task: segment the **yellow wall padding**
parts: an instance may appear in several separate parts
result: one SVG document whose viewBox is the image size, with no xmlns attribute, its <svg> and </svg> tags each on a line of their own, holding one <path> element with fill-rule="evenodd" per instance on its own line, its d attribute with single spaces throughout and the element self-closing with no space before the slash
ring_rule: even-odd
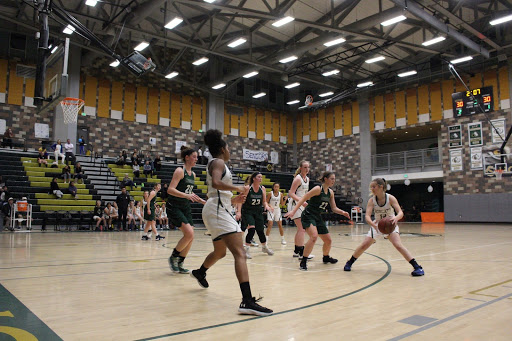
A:
<svg viewBox="0 0 512 341">
<path fill-rule="evenodd" d="M 430 116 L 431 121 L 435 121 L 442 120 L 443 117 L 441 99 L 441 84 L 439 83 L 434 83 L 430 85 L 430 98 L 431 118 Z"/>
<path fill-rule="evenodd" d="M 109 80 L 104 79 L 99 81 L 98 105 L 98 109 L 97 111 L 98 117 L 110 118 L 110 102 L 111 84 Z"/>
<path fill-rule="evenodd" d="M 159 93 L 160 93 L 159 89 L 155 88 L 149 88 L 148 112 L 148 116 L 147 123 L 149 124 L 158 125 L 159 121 L 159 115 L 158 117 L 159 107 Z"/>
<path fill-rule="evenodd" d="M 98 81 L 96 77 L 86 76 L 85 83 L 85 94 L 84 98 L 85 104 L 83 105 L 95 108 L 98 106 L 96 105 L 97 101 Z"/>
<path fill-rule="evenodd" d="M 197 131 L 201 130 L 202 124 L 201 117 L 202 119 L 201 113 L 201 109 L 202 103 L 201 98 L 197 97 L 192 97 L 192 124 L 191 126 L 193 130 Z"/>
<path fill-rule="evenodd" d="M 171 96 L 170 92 L 161 89 L 160 94 L 160 107 L 159 114 L 160 118 L 167 118 L 168 120 L 170 113 L 170 96 Z"/>
<path fill-rule="evenodd" d="M 112 95 L 111 104 L 112 110 L 122 111 L 123 93 L 123 83 L 119 82 L 113 82 L 112 85 Z"/>
<path fill-rule="evenodd" d="M 124 106 L 123 115 L 123 119 L 127 121 L 134 121 L 135 113 L 135 86 L 132 84 L 127 84 L 125 85 Z"/>
<path fill-rule="evenodd" d="M 171 96 L 171 127 L 176 128 L 180 128 L 181 126 L 181 96 L 178 94 L 172 93 Z"/>
<path fill-rule="evenodd" d="M 256 138 L 262 140 L 264 139 L 264 133 L 265 119 L 265 115 L 264 111 L 260 109 L 256 109 Z"/>
<path fill-rule="evenodd" d="M 405 92 L 403 91 L 399 91 L 395 93 L 396 109 L 396 117 L 397 119 L 406 117 L 405 100 Z"/>
<path fill-rule="evenodd" d="M 415 88 L 413 89 L 409 89 L 406 91 L 407 101 L 407 124 L 409 125 L 416 124 L 418 121 L 418 111 L 417 96 L 417 92 Z"/>
<path fill-rule="evenodd" d="M 143 86 L 139 86 L 137 87 L 136 108 L 136 113 L 142 115 L 147 115 L 147 104 L 148 88 Z"/>
<path fill-rule="evenodd" d="M 191 108 L 191 97 L 188 95 L 183 95 L 182 98 L 182 114 L 181 121 L 184 122 L 191 122 L 192 115 L 190 114 L 192 113 Z"/>
<path fill-rule="evenodd" d="M 16 76 L 16 63 L 11 61 L 10 65 L 9 82 L 8 96 L 7 100 L 8 104 L 18 105 L 22 105 L 24 78 Z"/>
</svg>

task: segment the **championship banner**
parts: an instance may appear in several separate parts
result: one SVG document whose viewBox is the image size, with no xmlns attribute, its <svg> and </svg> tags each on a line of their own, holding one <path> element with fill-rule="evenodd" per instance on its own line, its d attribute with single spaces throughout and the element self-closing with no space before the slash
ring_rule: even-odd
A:
<svg viewBox="0 0 512 341">
<path fill-rule="evenodd" d="M 468 124 L 469 146 L 479 146 L 483 145 L 482 128 L 482 122 L 475 122 L 477 123 L 472 123 Z"/>
<path fill-rule="evenodd" d="M 483 168 L 482 147 L 474 147 L 470 149 L 470 156 L 471 154 L 470 161 L 470 168 L 473 169 L 483 169 Z"/>
<path fill-rule="evenodd" d="M 462 149 L 452 149 L 448 152 L 450 152 L 450 165 L 451 171 L 462 171 L 463 169 L 462 156 Z"/>
<path fill-rule="evenodd" d="M 502 144 L 506 135 L 505 126 L 505 119 L 498 119 L 496 120 L 491 120 L 491 122 L 493 126 L 490 127 L 492 134 L 492 143 L 495 144 Z"/>
<path fill-rule="evenodd" d="M 256 151 L 247 149 L 243 149 L 243 159 L 246 160 L 250 160 L 260 162 L 267 161 L 268 159 L 268 152 L 262 151 Z"/>
<path fill-rule="evenodd" d="M 455 126 L 450 126 L 448 127 L 449 133 L 449 146 L 450 148 L 455 147 L 461 147 L 462 145 L 462 130 L 461 125 L 453 125 Z"/>
</svg>

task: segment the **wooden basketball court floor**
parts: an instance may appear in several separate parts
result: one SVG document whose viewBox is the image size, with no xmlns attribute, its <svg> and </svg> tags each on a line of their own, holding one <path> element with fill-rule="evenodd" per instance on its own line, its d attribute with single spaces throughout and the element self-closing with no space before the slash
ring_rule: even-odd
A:
<svg viewBox="0 0 512 341">
<path fill-rule="evenodd" d="M 412 268 L 386 240 L 380 239 L 354 264 L 352 272 L 343 272 L 343 265 L 366 234 L 368 225 L 331 226 L 333 241 L 332 256 L 340 260 L 336 265 L 324 265 L 321 261 L 321 240 L 315 247 L 316 258 L 309 262 L 309 272 L 298 271 L 298 261 L 292 258 L 294 227 L 285 228 L 286 246 L 281 246 L 277 228 L 273 229 L 270 244 L 276 253 L 273 257 L 263 254 L 260 248 L 252 248 L 253 259 L 248 261 L 253 295 L 264 297 L 261 304 L 275 310 L 275 315 L 265 318 L 237 315 L 237 309 L 242 297 L 234 274 L 232 256 L 228 255 L 207 272 L 210 288 L 202 289 L 190 275 L 172 274 L 166 261 L 181 234 L 177 231 L 164 232 L 166 239 L 162 241 L 141 241 L 139 232 L 109 233 L 0 233 L 0 340 L 326 340 L 511 340 L 512 330 L 512 225 L 457 224 L 401 224 L 402 241 L 425 269 L 425 277 L 411 277 Z M 191 269 L 199 267 L 212 246 L 210 238 L 198 227 L 195 241 L 185 265 Z"/>
</svg>

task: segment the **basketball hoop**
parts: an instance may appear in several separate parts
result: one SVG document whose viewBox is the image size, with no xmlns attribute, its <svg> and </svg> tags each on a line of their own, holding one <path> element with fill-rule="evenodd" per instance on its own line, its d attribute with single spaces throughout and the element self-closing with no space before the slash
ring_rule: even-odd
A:
<svg viewBox="0 0 512 341">
<path fill-rule="evenodd" d="M 145 71 L 149 69 L 152 63 L 151 57 L 150 59 L 149 57 L 146 62 L 143 64 L 143 68 Z"/>
<path fill-rule="evenodd" d="M 305 105 L 307 106 L 311 106 L 313 103 L 313 97 L 312 95 L 308 95 L 306 96 Z"/>
<path fill-rule="evenodd" d="M 77 122 L 78 113 L 80 110 L 84 105 L 84 100 L 75 98 L 68 98 L 70 97 L 66 98 L 60 102 L 63 112 L 64 118 L 64 122 L 65 124 L 69 124 L 75 122 Z"/>
<path fill-rule="evenodd" d="M 504 170 L 502 169 L 497 169 L 494 171 L 495 175 L 495 176 L 497 180 L 501 180 L 503 175 Z"/>
</svg>

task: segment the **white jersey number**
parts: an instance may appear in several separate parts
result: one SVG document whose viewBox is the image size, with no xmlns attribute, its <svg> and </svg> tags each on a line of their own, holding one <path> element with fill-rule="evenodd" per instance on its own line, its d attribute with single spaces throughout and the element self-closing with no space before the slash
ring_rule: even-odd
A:
<svg viewBox="0 0 512 341">
<path fill-rule="evenodd" d="M 252 199 L 252 201 L 251 205 L 256 206 L 261 204 L 261 199 Z"/>
<path fill-rule="evenodd" d="M 325 210 L 326 209 L 328 204 L 330 203 L 327 202 L 322 202 L 320 206 L 318 207 L 322 210 Z"/>
<path fill-rule="evenodd" d="M 185 191 L 186 194 L 192 194 L 193 192 L 194 185 L 187 185 L 187 187 Z"/>
</svg>

